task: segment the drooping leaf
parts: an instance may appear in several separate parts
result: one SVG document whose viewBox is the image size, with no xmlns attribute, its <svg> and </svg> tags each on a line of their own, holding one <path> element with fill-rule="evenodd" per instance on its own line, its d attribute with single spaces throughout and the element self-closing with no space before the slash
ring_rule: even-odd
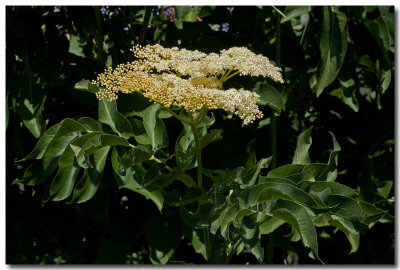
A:
<svg viewBox="0 0 400 270">
<path fill-rule="evenodd" d="M 25 171 L 22 179 L 17 182 L 22 182 L 28 185 L 35 185 L 40 184 L 46 181 L 50 177 L 57 167 L 59 159 L 62 154 L 68 146 L 71 141 L 78 135 L 73 133 L 72 134 L 68 134 L 61 137 L 51 143 L 51 147 L 47 147 L 45 152 L 40 160 L 34 160 L 32 164 Z"/>
<path fill-rule="evenodd" d="M 143 118 L 143 123 L 149 140 L 154 150 L 160 149 L 168 146 L 168 134 L 165 126 L 162 120 L 158 116 L 157 114 L 161 107 L 161 104 L 153 104 L 145 110 Z"/>
<path fill-rule="evenodd" d="M 323 13 L 322 32 L 319 43 L 319 46 L 321 54 L 321 61 L 317 73 L 316 95 L 318 96 L 322 93 L 324 89 L 334 81 L 338 74 L 342 65 L 347 49 L 347 40 L 348 36 L 347 29 L 347 18 L 346 14 L 340 11 L 338 7 L 326 6 L 323 9 Z"/>
<path fill-rule="evenodd" d="M 44 96 L 41 102 L 34 105 L 29 99 L 25 98 L 22 103 L 17 101 L 16 109 L 24 125 L 32 134 L 36 138 L 41 137 L 45 130 L 46 124 L 42 116 L 41 111 L 44 105 L 45 100 L 47 96 Z"/>
<path fill-rule="evenodd" d="M 246 248 L 256 257 L 260 264 L 264 261 L 264 250 L 265 249 L 261 248 L 259 237 L 259 228 L 257 223 L 254 217 L 246 216 L 244 217 L 243 217 L 241 229 L 243 230 L 241 237 Z"/>
<path fill-rule="evenodd" d="M 286 108 L 285 107 L 284 101 L 280 93 L 272 86 L 266 83 L 258 82 L 253 89 L 253 91 L 257 93 L 260 97 L 258 104 L 263 105 L 267 105 L 273 109 L 278 113 L 279 113 Z"/>
<path fill-rule="evenodd" d="M 273 216 L 281 219 L 290 224 L 300 235 L 303 243 L 305 247 L 310 247 L 315 256 L 318 258 L 318 246 L 316 230 L 312 221 L 306 209 L 302 206 L 290 201 L 285 200 L 281 200 L 278 204 L 277 209 L 273 212 Z"/>
<path fill-rule="evenodd" d="M 97 190 L 101 180 L 106 161 L 107 157 L 110 147 L 108 146 L 97 150 L 91 157 L 92 164 L 96 165 L 92 168 L 85 169 L 84 173 L 81 179 L 79 180 L 74 189 L 71 201 L 68 202 L 69 204 L 86 202 L 94 196 Z"/>
<path fill-rule="evenodd" d="M 295 152 L 293 159 L 292 164 L 309 164 L 310 162 L 308 151 L 311 145 L 312 141 L 311 134 L 312 126 L 311 126 L 300 134 L 297 140 L 297 144 Z"/>
<path fill-rule="evenodd" d="M 117 133 L 122 137 L 128 139 L 133 135 L 132 128 L 128 120 L 122 114 L 117 111 L 117 104 L 115 100 L 111 102 L 107 101 L 103 99 L 99 101 L 98 116 L 99 114 L 99 121 L 106 124 L 110 126 L 113 131 Z"/>
<path fill-rule="evenodd" d="M 72 119 L 67 118 L 48 129 L 39 140 L 37 144 L 30 154 L 26 157 L 19 161 L 26 161 L 34 158 L 37 159 L 41 159 L 47 150 L 52 148 L 53 144 L 61 137 L 75 132 L 87 132 L 87 129 L 80 123 Z"/>
<path fill-rule="evenodd" d="M 51 184 L 50 191 L 50 197 L 46 200 L 60 201 L 65 199 L 69 197 L 73 190 L 74 185 L 78 174 L 81 168 L 79 166 L 75 161 L 75 157 L 74 153 L 70 147 L 67 147 L 63 154 L 61 156 L 59 160 L 59 165 L 58 163 L 59 168 L 57 174 L 53 180 Z"/>
</svg>

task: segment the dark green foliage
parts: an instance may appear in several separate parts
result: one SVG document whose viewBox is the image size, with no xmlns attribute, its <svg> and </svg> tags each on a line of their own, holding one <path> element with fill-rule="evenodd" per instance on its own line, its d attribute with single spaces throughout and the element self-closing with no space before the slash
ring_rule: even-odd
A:
<svg viewBox="0 0 400 270">
<path fill-rule="evenodd" d="M 209 229 L 211 255 L 209 264 L 238 263 L 315 263 L 394 264 L 394 7 L 330 7 L 183 6 L 171 7 L 98 7 L 6 6 L 6 13 L 6 239 L 6 263 L 11 264 L 97 263 L 102 264 L 156 264 L 205 263 L 207 241 L 203 229 Z M 278 62 L 282 68 L 285 85 L 257 78 L 234 77 L 226 86 L 249 89 L 261 95 L 259 104 L 265 118 L 243 127 L 239 119 L 220 110 L 210 112 L 194 127 L 199 135 L 203 166 L 203 189 L 198 187 L 196 171 L 198 163 L 193 127 L 177 120 L 162 106 L 150 102 L 139 94 L 121 95 L 117 101 L 98 101 L 94 94 L 100 89 L 89 82 L 106 68 L 134 59 L 129 50 L 136 43 L 179 47 L 214 52 L 234 46 L 245 46 Z M 277 114 L 277 167 L 273 168 L 271 154 L 271 113 Z M 190 119 L 185 112 L 172 108 L 181 118 Z"/>
</svg>

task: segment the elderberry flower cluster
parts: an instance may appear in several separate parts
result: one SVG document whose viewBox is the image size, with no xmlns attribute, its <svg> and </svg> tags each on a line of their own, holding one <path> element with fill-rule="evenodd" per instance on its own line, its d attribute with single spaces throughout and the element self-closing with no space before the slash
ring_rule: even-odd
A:
<svg viewBox="0 0 400 270">
<path fill-rule="evenodd" d="M 280 69 L 271 64 L 267 57 L 255 54 L 243 47 L 234 47 L 227 50 L 223 50 L 218 54 L 214 53 L 208 54 L 197 51 L 175 48 L 165 48 L 158 44 L 144 46 L 136 45 L 132 50 L 137 60 L 126 64 L 122 64 L 113 69 L 108 67 L 93 83 L 104 88 L 95 94 L 99 100 L 105 98 L 110 101 L 118 98 L 117 92 L 126 93 L 139 92 L 149 99 L 166 107 L 176 106 L 182 107 L 190 113 L 201 109 L 205 106 L 208 110 L 221 109 L 232 112 L 240 117 L 246 125 L 263 116 L 257 105 L 260 96 L 253 92 L 241 89 L 234 89 L 222 90 L 222 83 L 234 75 L 245 75 L 269 77 L 278 82 L 283 83 Z"/>
</svg>

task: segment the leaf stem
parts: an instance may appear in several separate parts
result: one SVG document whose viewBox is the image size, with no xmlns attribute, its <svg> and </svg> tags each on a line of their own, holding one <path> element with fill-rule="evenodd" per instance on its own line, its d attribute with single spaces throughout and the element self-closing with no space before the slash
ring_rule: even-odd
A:
<svg viewBox="0 0 400 270">
<path fill-rule="evenodd" d="M 198 188 L 202 189 L 203 191 L 202 178 L 202 166 L 201 153 L 201 149 L 200 140 L 196 125 L 197 124 L 193 117 L 191 113 L 189 113 L 189 116 L 191 120 L 190 124 L 189 124 L 193 133 L 195 142 L 196 150 L 196 154 L 198 166 L 197 168 L 198 184 Z"/>
<path fill-rule="evenodd" d="M 190 125 L 192 124 L 192 122 L 185 119 L 181 117 L 175 113 L 169 108 L 168 107 L 164 107 L 169 113 L 182 122 L 187 124 Z"/>
</svg>

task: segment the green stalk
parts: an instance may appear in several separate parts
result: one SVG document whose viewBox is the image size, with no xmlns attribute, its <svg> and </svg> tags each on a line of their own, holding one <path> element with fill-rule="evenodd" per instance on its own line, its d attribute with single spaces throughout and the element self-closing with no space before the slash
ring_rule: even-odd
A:
<svg viewBox="0 0 400 270">
<path fill-rule="evenodd" d="M 271 169 L 276 168 L 277 160 L 277 121 L 276 116 L 273 109 L 271 109 L 271 128 L 270 132 L 271 142 L 271 152 L 272 158 Z M 277 7 L 273 7 L 277 10 L 276 19 L 276 64 L 279 68 L 281 60 L 281 24 L 280 11 Z M 264 242 L 263 246 L 265 246 L 265 252 L 264 256 L 267 264 L 273 264 L 273 257 L 274 237 L 272 232 L 266 240 L 264 237 Z"/>
<path fill-rule="evenodd" d="M 191 113 L 189 113 L 189 116 L 191 121 L 190 126 L 193 133 L 195 142 L 196 150 L 196 154 L 198 166 L 197 168 L 198 184 L 198 188 L 202 189 L 203 191 L 202 178 L 202 166 L 201 153 L 201 149 L 200 140 L 196 125 L 197 124 L 193 117 Z"/>
<path fill-rule="evenodd" d="M 204 106 L 202 110 L 196 119 L 195 120 L 190 112 L 188 113 L 191 121 L 190 126 L 194 136 L 196 151 L 197 162 L 198 164 L 197 168 L 198 184 L 198 188 L 202 189 L 203 191 L 202 174 L 202 166 L 201 151 L 201 147 L 199 135 L 197 129 L 197 124 L 203 119 L 206 114 L 207 110 Z M 209 234 L 209 229 L 207 228 L 203 228 L 203 232 L 205 244 L 206 252 L 206 258 L 207 262 L 209 261 L 211 254 L 211 246 Z"/>
</svg>

